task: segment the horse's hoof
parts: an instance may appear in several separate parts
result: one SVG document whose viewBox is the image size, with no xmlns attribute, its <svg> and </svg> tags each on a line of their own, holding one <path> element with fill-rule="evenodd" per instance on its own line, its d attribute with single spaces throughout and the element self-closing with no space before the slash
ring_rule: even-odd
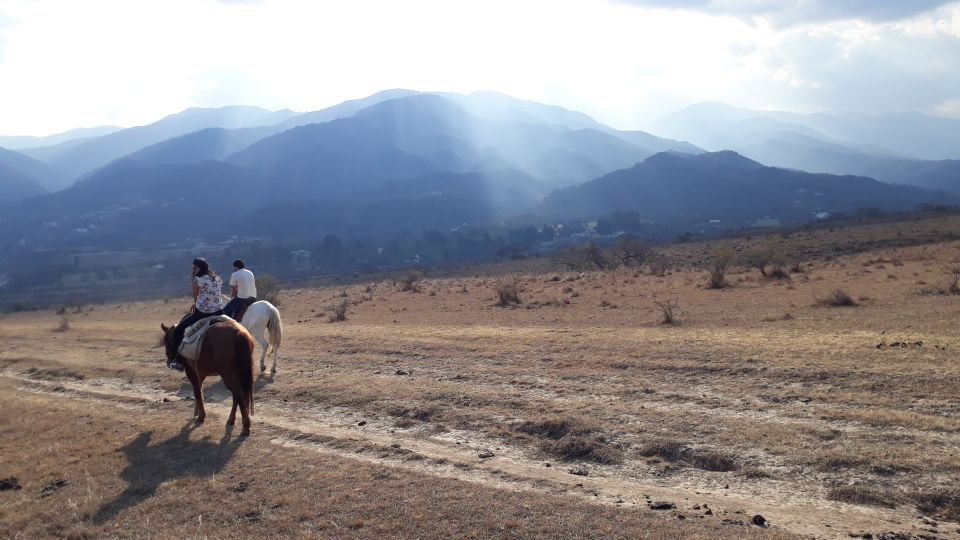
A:
<svg viewBox="0 0 960 540">
<path fill-rule="evenodd" d="M 271 375 L 275 375 L 277 371 L 275 368 L 273 369 L 271 369 Z"/>
<path fill-rule="evenodd" d="M 266 371 L 266 367 L 265 365 L 261 365 L 260 369 L 262 373 Z"/>
<path fill-rule="evenodd" d="M 205 420 L 205 417 L 197 417 L 195 421 L 198 424 L 203 424 Z"/>
<path fill-rule="evenodd" d="M 239 436 L 244 437 L 246 437 L 250 435 L 251 433 L 249 429 L 246 429 L 242 430 Z"/>
</svg>

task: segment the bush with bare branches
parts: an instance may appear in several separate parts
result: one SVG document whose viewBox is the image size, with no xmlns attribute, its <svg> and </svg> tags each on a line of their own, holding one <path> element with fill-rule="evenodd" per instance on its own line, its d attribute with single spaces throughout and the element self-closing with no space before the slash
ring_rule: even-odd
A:
<svg viewBox="0 0 960 540">
<path fill-rule="evenodd" d="M 497 284 L 496 288 L 496 292 L 498 299 L 497 306 L 502 307 L 508 307 L 514 305 L 518 305 L 523 303 L 520 297 L 520 288 L 519 281 L 515 278 L 504 281 Z"/>
<path fill-rule="evenodd" d="M 614 265 L 628 267 L 641 266 L 646 260 L 651 251 L 649 244 L 629 235 L 622 235 L 616 242 L 610 251 L 610 259 Z"/>
<path fill-rule="evenodd" d="M 658 300 L 654 300 L 654 304 L 661 314 L 661 324 L 668 325 L 675 324 L 682 312 L 679 306 L 679 302 L 675 297 L 670 299 Z"/>
<path fill-rule="evenodd" d="M 555 256 L 555 260 L 569 269 L 576 272 L 582 272 L 599 269 L 603 269 L 608 267 L 609 263 L 601 248 L 591 242 L 586 244 L 576 246 L 566 251 Z"/>
<path fill-rule="evenodd" d="M 275 276 L 268 274 L 256 275 L 255 281 L 258 297 L 263 300 L 275 305 L 279 305 L 279 299 L 278 295 L 282 288 L 280 280 Z"/>
<path fill-rule="evenodd" d="M 713 250 L 707 262 L 707 267 L 709 274 L 707 288 L 712 289 L 721 289 L 729 286 L 726 280 L 725 274 L 733 258 L 733 252 L 728 248 L 724 247 L 720 247 Z"/>
</svg>

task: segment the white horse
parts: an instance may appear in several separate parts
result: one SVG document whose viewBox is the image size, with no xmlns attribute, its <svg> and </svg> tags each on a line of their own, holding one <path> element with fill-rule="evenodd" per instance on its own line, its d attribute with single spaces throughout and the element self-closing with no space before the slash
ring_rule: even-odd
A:
<svg viewBox="0 0 960 540">
<path fill-rule="evenodd" d="M 269 343 L 272 353 L 272 363 L 271 374 L 276 374 L 277 368 L 278 356 L 282 338 L 282 323 L 278 309 L 267 301 L 257 301 L 248 307 L 240 323 L 250 332 L 261 348 L 260 367 L 262 373 L 266 368 L 265 362 L 268 346 L 268 341 L 265 337 L 265 331 L 269 331 Z"/>
</svg>

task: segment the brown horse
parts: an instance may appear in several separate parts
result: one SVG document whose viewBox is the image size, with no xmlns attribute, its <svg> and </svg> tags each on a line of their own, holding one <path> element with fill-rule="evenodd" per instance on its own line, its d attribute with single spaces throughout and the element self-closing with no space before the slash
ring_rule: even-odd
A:
<svg viewBox="0 0 960 540">
<path fill-rule="evenodd" d="M 233 396 L 233 405 L 226 426 L 233 426 L 238 406 L 241 412 L 243 428 L 241 435 L 250 435 L 250 418 L 254 413 L 254 403 L 253 396 L 254 376 L 253 339 L 247 330 L 235 322 L 226 321 L 210 326 L 204 338 L 195 370 L 188 362 L 184 361 L 184 370 L 193 388 L 195 399 L 195 408 L 194 415 L 198 424 L 206 420 L 202 394 L 202 386 L 205 378 L 212 375 L 219 375 Z M 177 357 L 178 353 L 173 344 L 173 328 L 161 323 L 164 334 L 163 340 L 168 361 Z"/>
</svg>

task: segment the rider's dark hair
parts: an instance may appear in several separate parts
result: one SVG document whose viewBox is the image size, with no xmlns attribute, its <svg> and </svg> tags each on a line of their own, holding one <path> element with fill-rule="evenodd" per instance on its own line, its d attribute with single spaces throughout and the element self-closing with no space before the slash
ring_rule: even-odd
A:
<svg viewBox="0 0 960 540">
<path fill-rule="evenodd" d="M 216 277 L 217 275 L 210 267 L 208 262 L 204 259 L 199 257 L 193 260 L 193 265 L 198 268 L 198 272 L 196 277 L 201 277 L 206 275 L 210 275 L 212 277 Z"/>
<path fill-rule="evenodd" d="M 243 261 L 239 259 L 238 259 L 233 262 L 233 267 L 240 269 L 246 268 L 245 267 L 245 265 Z"/>
</svg>

